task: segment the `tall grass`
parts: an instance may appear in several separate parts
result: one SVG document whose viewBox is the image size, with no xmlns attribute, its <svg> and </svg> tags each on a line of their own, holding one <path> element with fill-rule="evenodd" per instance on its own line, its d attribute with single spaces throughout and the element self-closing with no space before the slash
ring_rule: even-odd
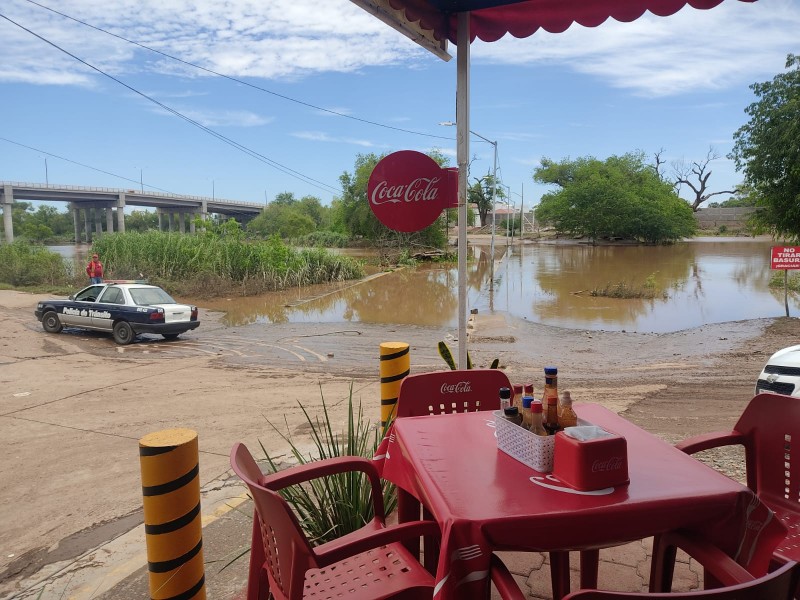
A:
<svg viewBox="0 0 800 600">
<path fill-rule="evenodd" d="M 293 250 L 276 237 L 266 241 L 244 241 L 238 238 L 212 235 L 187 235 L 151 231 L 143 233 L 106 234 L 95 242 L 93 248 L 105 262 L 108 278 L 136 278 L 143 276 L 155 281 L 175 282 L 200 281 L 221 281 L 236 282 L 256 291 L 278 290 L 290 287 L 345 280 L 362 277 L 364 273 L 361 263 L 351 258 L 332 254 L 322 249 Z"/>
<path fill-rule="evenodd" d="M 49 285 L 54 286 L 66 284 L 71 280 L 73 274 L 71 266 L 60 255 L 49 250 L 43 246 L 35 245 L 25 241 L 16 241 L 11 244 L 0 244 L 0 282 L 20 287 L 38 285 Z"/>
<path fill-rule="evenodd" d="M 787 287 L 789 291 L 800 292 L 800 272 L 794 271 L 788 273 L 786 280 Z M 784 280 L 785 274 L 781 271 L 774 271 L 771 275 L 768 286 L 771 288 L 783 289 L 784 285 Z"/>
</svg>

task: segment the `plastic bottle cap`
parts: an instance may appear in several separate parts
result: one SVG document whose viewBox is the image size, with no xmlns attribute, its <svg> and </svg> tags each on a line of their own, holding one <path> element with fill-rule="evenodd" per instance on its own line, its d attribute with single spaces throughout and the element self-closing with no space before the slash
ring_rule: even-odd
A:
<svg viewBox="0 0 800 600">
<path fill-rule="evenodd" d="M 513 384 L 513 388 L 515 395 L 520 394 L 522 394 L 523 388 L 523 386 L 519 384 L 515 384 L 514 386 Z"/>
<path fill-rule="evenodd" d="M 541 403 L 541 402 L 536 401 L 531 404 L 531 412 L 534 413 L 542 413 L 543 411 L 543 407 Z"/>
<path fill-rule="evenodd" d="M 531 396 L 526 395 L 522 397 L 522 404 L 523 408 L 527 408 L 531 406 L 533 401 L 533 397 Z"/>
<path fill-rule="evenodd" d="M 505 387 L 501 387 L 499 390 L 499 397 L 502 399 L 510 399 L 511 397 L 511 391 L 509 388 Z"/>
<path fill-rule="evenodd" d="M 556 375 L 558 371 L 556 367 L 545 367 L 544 370 L 545 375 Z"/>
<path fill-rule="evenodd" d="M 519 414 L 519 412 L 518 407 L 514 406 L 512 407 L 508 407 L 504 409 L 504 414 L 507 416 L 515 416 Z"/>
<path fill-rule="evenodd" d="M 525 384 L 523 388 L 526 395 L 533 395 L 534 388 L 533 384 Z"/>
</svg>

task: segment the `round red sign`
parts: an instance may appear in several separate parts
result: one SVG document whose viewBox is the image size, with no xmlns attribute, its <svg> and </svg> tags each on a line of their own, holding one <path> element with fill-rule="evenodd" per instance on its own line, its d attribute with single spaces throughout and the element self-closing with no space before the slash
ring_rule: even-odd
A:
<svg viewBox="0 0 800 600">
<path fill-rule="evenodd" d="M 378 162 L 371 175 L 367 186 L 368 200 L 371 209 L 381 223 L 391 229 L 402 232 L 412 232 L 421 230 L 434 223 L 445 206 L 447 182 L 446 174 L 433 159 L 422 153 L 414 151 L 398 151 L 387 156 Z"/>
</svg>

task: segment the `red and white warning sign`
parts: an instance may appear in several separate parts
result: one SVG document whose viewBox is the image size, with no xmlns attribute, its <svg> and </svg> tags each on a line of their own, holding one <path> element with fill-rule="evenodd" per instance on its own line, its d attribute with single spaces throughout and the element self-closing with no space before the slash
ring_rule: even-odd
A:
<svg viewBox="0 0 800 600">
<path fill-rule="evenodd" d="M 800 270 L 800 246 L 794 247 L 771 247 L 771 269 L 776 270 Z"/>
</svg>

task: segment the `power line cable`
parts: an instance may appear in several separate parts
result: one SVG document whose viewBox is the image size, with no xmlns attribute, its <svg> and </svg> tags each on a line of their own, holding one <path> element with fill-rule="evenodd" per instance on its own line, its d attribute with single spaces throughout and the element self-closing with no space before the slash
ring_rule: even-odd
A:
<svg viewBox="0 0 800 600">
<path fill-rule="evenodd" d="M 214 75 L 300 105 L 334 115 L 367 124 L 405 133 L 438 139 L 453 141 L 453 138 L 406 129 L 389 125 L 343 113 L 330 109 L 325 108 L 275 92 L 232 76 L 227 75 L 177 57 L 114 33 L 71 16 L 39 3 L 34 0 L 25 0 L 29 3 L 88 27 L 167 58 Z"/>
<path fill-rule="evenodd" d="M 95 71 L 121 85 L 127 89 L 153 103 L 165 110 L 211 135 L 219 140 L 264 163 L 290 176 L 330 193 L 338 194 L 341 190 L 323 182 L 312 178 L 273 160 L 207 127 L 176 110 L 129 85 L 77 56 L 44 37 L 15 21 L 4 14 L 0 13 L 0 18 L 2 18 Z"/>
<path fill-rule="evenodd" d="M 145 184 L 138 180 L 133 179 L 81 163 L 53 153 L 37 148 L 0 136 L 0 140 L 24 148 L 55 158 L 68 162 L 72 164 L 118 178 L 140 186 L 141 185 L 150 189 L 176 195 L 181 195 L 147 184 Z"/>
</svg>

